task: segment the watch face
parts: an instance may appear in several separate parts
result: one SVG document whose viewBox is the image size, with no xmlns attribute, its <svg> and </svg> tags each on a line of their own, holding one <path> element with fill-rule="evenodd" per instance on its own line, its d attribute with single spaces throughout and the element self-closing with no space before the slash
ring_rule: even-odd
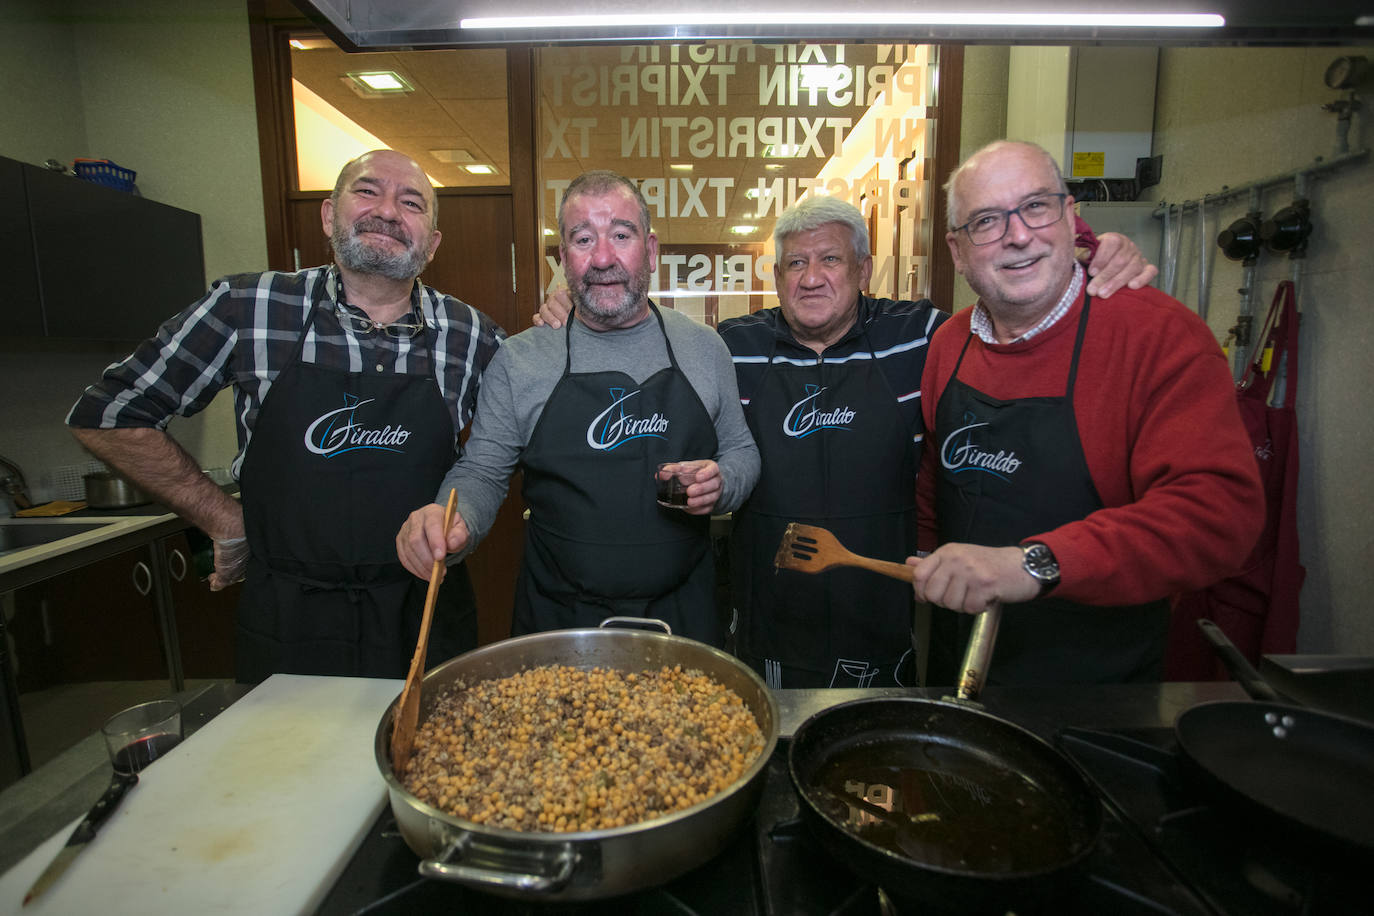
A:
<svg viewBox="0 0 1374 916">
<path fill-rule="evenodd" d="M 1057 562 L 1049 548 L 1042 544 L 1034 544 L 1025 548 L 1024 556 L 1025 560 L 1024 564 L 1027 571 L 1034 577 L 1043 581 L 1056 581 L 1059 577 L 1059 570 Z"/>
</svg>

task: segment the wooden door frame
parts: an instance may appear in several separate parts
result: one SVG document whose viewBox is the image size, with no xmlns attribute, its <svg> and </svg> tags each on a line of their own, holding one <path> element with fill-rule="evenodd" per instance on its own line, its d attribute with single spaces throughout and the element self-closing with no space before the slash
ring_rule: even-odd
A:
<svg viewBox="0 0 1374 916">
<path fill-rule="evenodd" d="M 286 201 L 320 196 L 318 192 L 299 192 L 296 160 L 289 38 L 292 32 L 319 31 L 318 26 L 285 0 L 246 0 L 256 103 L 268 268 L 287 271 L 295 269 L 290 208 Z M 511 334 L 527 326 L 543 297 L 539 254 L 536 137 L 537 88 L 534 78 L 534 52 L 531 46 L 507 46 L 507 92 L 511 174 L 509 186 L 436 189 L 440 197 L 468 194 L 509 194 L 512 202 L 517 296 L 521 303 L 521 327 L 506 327 Z"/>
</svg>

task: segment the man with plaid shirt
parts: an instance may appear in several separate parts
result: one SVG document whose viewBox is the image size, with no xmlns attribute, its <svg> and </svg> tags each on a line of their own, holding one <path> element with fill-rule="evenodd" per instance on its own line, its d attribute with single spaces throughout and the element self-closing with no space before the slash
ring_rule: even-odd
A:
<svg viewBox="0 0 1374 916">
<path fill-rule="evenodd" d="M 391 538 L 412 505 L 430 499 L 458 453 L 457 436 L 472 418 L 481 373 L 506 335 L 487 315 L 418 281 L 440 242 L 435 191 L 416 162 L 392 150 L 377 150 L 345 164 L 332 195 L 322 203 L 322 227 L 334 247 L 334 264 L 297 272 L 236 275 L 219 280 L 205 297 L 171 320 L 84 393 L 67 418 L 76 438 L 91 452 L 215 539 L 215 570 L 209 582 L 214 590 L 245 579 L 238 612 L 235 659 L 237 680 L 254 683 L 275 672 L 403 678 L 415 644 L 426 585 L 400 567 Z M 173 415 L 194 415 L 230 384 L 234 390 L 239 451 L 233 465 L 242 501 L 227 496 L 164 430 Z M 455 567 L 446 579 L 430 642 L 430 659 L 444 659 L 476 645 L 475 607 L 465 569 Z"/>
</svg>

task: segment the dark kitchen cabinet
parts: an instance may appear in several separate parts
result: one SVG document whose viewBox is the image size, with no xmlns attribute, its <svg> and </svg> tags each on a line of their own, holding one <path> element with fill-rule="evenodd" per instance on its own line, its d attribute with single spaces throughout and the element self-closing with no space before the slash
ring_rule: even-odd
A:
<svg viewBox="0 0 1374 916">
<path fill-rule="evenodd" d="M 208 537 L 192 529 L 161 539 L 169 590 L 169 603 L 175 626 L 181 674 L 184 679 L 233 678 L 234 627 L 241 583 L 219 591 L 211 591 L 208 584 L 200 578 L 193 561 L 196 550 L 208 544 Z"/>
<path fill-rule="evenodd" d="M 44 333 L 43 318 L 31 229 L 28 220 L 27 195 L 22 164 L 13 160 L 0 158 L 0 276 L 4 276 L 5 290 L 3 297 L 7 333 L 19 336 L 40 336 Z"/>
<path fill-rule="evenodd" d="M 205 283 L 200 216 L 129 193 L 0 157 L 0 234 L 13 242 L 4 246 L 6 277 L 21 276 L 18 305 L 35 301 L 38 311 L 24 307 L 19 333 L 74 339 L 137 340 L 151 336 L 160 324 L 205 294 Z M 23 277 L 34 278 L 26 299 Z"/>
<path fill-rule="evenodd" d="M 14 616 L 9 624 L 15 680 L 20 694 L 68 683 L 102 681 L 170 680 L 164 637 L 157 609 L 151 549 L 145 545 L 14 592 Z"/>
</svg>

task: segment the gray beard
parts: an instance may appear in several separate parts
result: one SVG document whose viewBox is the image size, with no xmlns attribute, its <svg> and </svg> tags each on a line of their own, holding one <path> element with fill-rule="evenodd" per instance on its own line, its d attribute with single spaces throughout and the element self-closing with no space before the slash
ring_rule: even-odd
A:
<svg viewBox="0 0 1374 916">
<path fill-rule="evenodd" d="M 399 281 L 411 281 L 420 275 L 426 263 L 423 252 L 414 247 L 408 247 L 406 252 L 393 254 L 381 251 L 370 246 L 359 237 L 354 227 L 345 227 L 335 225 L 331 240 L 336 260 L 340 266 L 357 273 L 380 276 Z"/>
<path fill-rule="evenodd" d="M 577 311 L 592 316 L 601 324 L 616 327 L 628 320 L 639 316 L 647 296 L 649 281 L 648 271 L 631 275 L 625 287 L 625 292 L 619 298 L 608 303 L 592 295 L 585 276 L 569 290 Z"/>
</svg>

